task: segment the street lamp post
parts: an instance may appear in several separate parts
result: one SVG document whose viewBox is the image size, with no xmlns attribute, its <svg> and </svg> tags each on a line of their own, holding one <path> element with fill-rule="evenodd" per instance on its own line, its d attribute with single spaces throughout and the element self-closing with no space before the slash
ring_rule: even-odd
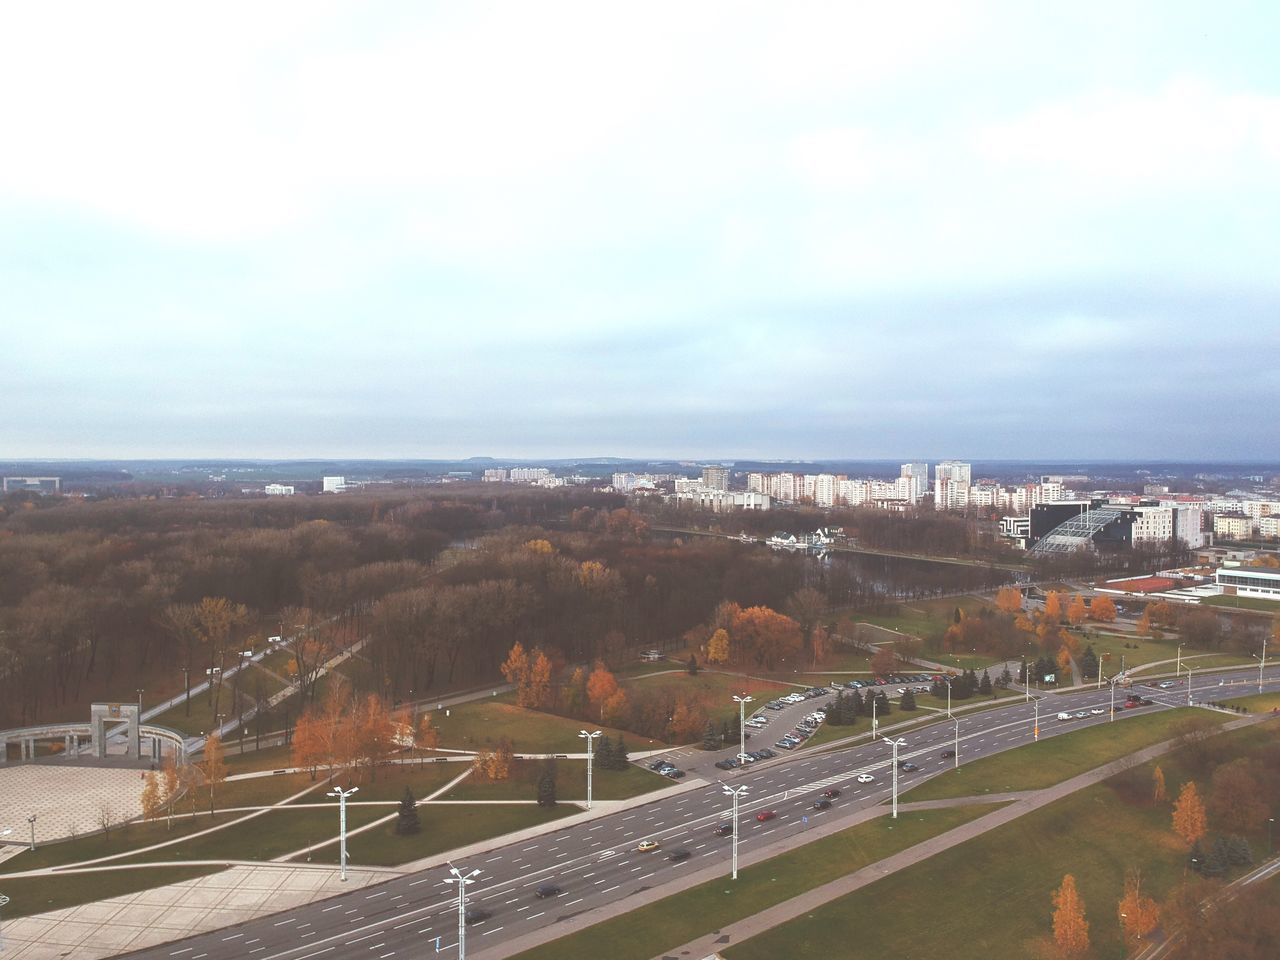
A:
<svg viewBox="0 0 1280 960">
<path fill-rule="evenodd" d="M 344 792 L 339 786 L 334 786 L 327 796 L 339 798 L 340 807 L 340 880 L 345 882 L 347 878 L 346 870 L 347 862 L 346 829 L 346 804 L 347 798 L 360 790 L 357 785 Z"/>
<path fill-rule="evenodd" d="M 8 897 L 4 895 L 0 894 L 0 909 L 1 909 L 10 902 Z M 0 951 L 4 950 L 3 949 L 3 939 L 1 934 L 0 937 Z"/>
<path fill-rule="evenodd" d="M 1039 698 L 1033 699 L 1034 709 L 1033 739 L 1038 742 L 1039 736 L 1039 723 L 1038 714 Z"/>
<path fill-rule="evenodd" d="M 1030 701 L 1030 677 L 1025 658 L 1022 662 L 1022 671 L 1024 676 L 1025 692 L 1024 702 Z"/>
<path fill-rule="evenodd" d="M 444 879 L 446 883 L 458 883 L 458 960 L 465 960 L 465 939 L 466 921 L 465 894 L 466 886 L 474 882 L 474 878 L 481 872 L 477 869 L 465 875 L 449 862 L 448 866 L 452 876 Z"/>
<path fill-rule="evenodd" d="M 582 729 L 577 736 L 585 739 L 587 748 L 587 799 L 586 806 L 589 810 L 592 805 L 592 782 L 593 750 L 592 745 L 594 739 L 602 735 L 602 731 L 598 730 L 590 733 Z"/>
<path fill-rule="evenodd" d="M 892 785 L 891 789 L 892 799 L 892 818 L 896 819 L 898 815 L 898 748 L 906 743 L 904 738 L 889 739 L 889 742 L 892 746 Z"/>
<path fill-rule="evenodd" d="M 873 690 L 871 697 L 872 705 L 872 728 L 871 733 L 873 742 L 876 738 L 877 734 L 877 709 L 878 699 Z"/>
<path fill-rule="evenodd" d="M 952 718 L 951 707 L 951 698 L 952 678 L 946 678 L 947 694 L 947 714 L 948 718 Z"/>
<path fill-rule="evenodd" d="M 1188 679 L 1187 680 L 1187 705 L 1192 706 L 1192 681 L 1193 669 L 1188 665 L 1187 670 Z"/>
<path fill-rule="evenodd" d="M 953 720 L 955 727 L 955 736 L 953 752 L 953 756 L 954 762 L 953 769 L 958 769 L 958 757 L 959 735 L 959 726 L 960 722 L 957 718 Z"/>
<path fill-rule="evenodd" d="M 1267 639 L 1265 634 L 1262 641 L 1262 653 L 1261 657 L 1251 654 L 1254 658 L 1259 660 L 1258 692 L 1261 693 L 1263 689 L 1263 673 L 1265 665 Z"/>
<path fill-rule="evenodd" d="M 1109 722 L 1114 722 L 1115 718 L 1115 688 L 1116 682 L 1114 677 L 1110 682 L 1110 707 Z"/>
<path fill-rule="evenodd" d="M 29 848 L 30 852 L 34 852 L 36 848 L 35 835 L 35 825 L 37 818 L 37 814 L 32 814 L 26 819 L 30 826 L 30 844 Z"/>
<path fill-rule="evenodd" d="M 732 836 L 732 879 L 736 880 L 738 876 L 738 852 L 739 830 L 739 818 L 738 814 L 740 797 L 744 796 L 748 790 L 748 786 L 744 784 L 732 788 L 726 784 L 722 784 L 725 795 L 732 797 L 732 825 L 733 829 Z"/>
<path fill-rule="evenodd" d="M 1175 671 L 1176 675 L 1180 675 L 1181 671 L 1181 644 L 1179 644 L 1177 648 L 1177 655 L 1176 666 Z"/>
<path fill-rule="evenodd" d="M 1272 831 L 1275 820 L 1275 818 L 1273 817 L 1268 819 L 1268 851 L 1269 855 L 1274 854 L 1274 848 L 1272 840 Z"/>
<path fill-rule="evenodd" d="M 745 763 L 747 757 L 745 749 L 745 707 L 746 703 L 752 702 L 753 698 L 749 696 L 741 696 L 735 695 L 731 698 L 738 703 L 740 710 L 740 747 L 739 760 Z"/>
</svg>

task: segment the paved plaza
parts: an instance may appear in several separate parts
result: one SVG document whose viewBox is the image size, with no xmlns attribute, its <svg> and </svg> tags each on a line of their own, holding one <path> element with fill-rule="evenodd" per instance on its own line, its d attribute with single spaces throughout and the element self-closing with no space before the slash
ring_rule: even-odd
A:
<svg viewBox="0 0 1280 960">
<path fill-rule="evenodd" d="M 344 885 L 333 867 L 273 866 L 239 866 L 205 877 L 7 922 L 0 916 L 4 960 L 98 960 L 204 931 L 217 929 L 388 878 L 393 872 L 351 869 Z M 101 874 L 105 894 L 110 892 L 110 872 Z"/>
<path fill-rule="evenodd" d="M 113 823 L 117 824 L 141 816 L 141 795 L 143 783 L 138 769 L 117 769 L 81 766 L 65 767 L 40 764 L 0 767 L 0 832 L 12 827 L 13 833 L 0 841 L 26 843 L 30 838 L 29 816 L 36 814 L 36 843 L 99 831 L 104 810 L 109 810 Z"/>
</svg>

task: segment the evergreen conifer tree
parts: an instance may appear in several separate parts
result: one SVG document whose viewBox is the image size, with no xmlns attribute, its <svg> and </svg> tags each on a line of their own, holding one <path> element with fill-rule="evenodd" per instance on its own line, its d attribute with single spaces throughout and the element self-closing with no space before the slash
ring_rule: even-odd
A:
<svg viewBox="0 0 1280 960">
<path fill-rule="evenodd" d="M 400 803 L 397 820 L 395 827 L 395 832 L 400 835 L 409 835 L 419 833 L 421 828 L 420 819 L 416 807 L 415 799 L 410 788 L 406 786 Z"/>
<path fill-rule="evenodd" d="M 552 763 L 548 763 L 543 766 L 537 785 L 537 805 L 542 806 L 555 806 L 557 802 L 556 793 L 556 779 L 555 768 Z"/>
<path fill-rule="evenodd" d="M 904 711 L 912 711 L 916 710 L 917 706 L 914 693 L 911 688 L 906 688 L 906 692 L 901 696 L 900 703 L 900 709 Z"/>
</svg>

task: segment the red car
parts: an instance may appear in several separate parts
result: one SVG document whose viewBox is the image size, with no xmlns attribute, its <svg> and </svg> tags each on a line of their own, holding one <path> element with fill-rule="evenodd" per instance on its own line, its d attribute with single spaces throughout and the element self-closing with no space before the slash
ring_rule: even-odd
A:
<svg viewBox="0 0 1280 960">
<path fill-rule="evenodd" d="M 755 816 L 758 822 L 765 822 L 775 818 L 777 815 L 776 811 L 768 810 L 770 811 L 762 811 Z"/>
</svg>

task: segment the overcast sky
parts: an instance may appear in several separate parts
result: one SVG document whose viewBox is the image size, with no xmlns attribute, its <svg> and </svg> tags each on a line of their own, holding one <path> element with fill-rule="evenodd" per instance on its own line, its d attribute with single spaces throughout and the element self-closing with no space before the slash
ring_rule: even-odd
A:
<svg viewBox="0 0 1280 960">
<path fill-rule="evenodd" d="M 1106 3 L 1091 4 L 403 3 L 10 4 L 0 19 L 0 457 L 378 457 L 529 456 L 1274 458 L 1280 445 L 1280 33 L 1276 3 Z"/>
</svg>

